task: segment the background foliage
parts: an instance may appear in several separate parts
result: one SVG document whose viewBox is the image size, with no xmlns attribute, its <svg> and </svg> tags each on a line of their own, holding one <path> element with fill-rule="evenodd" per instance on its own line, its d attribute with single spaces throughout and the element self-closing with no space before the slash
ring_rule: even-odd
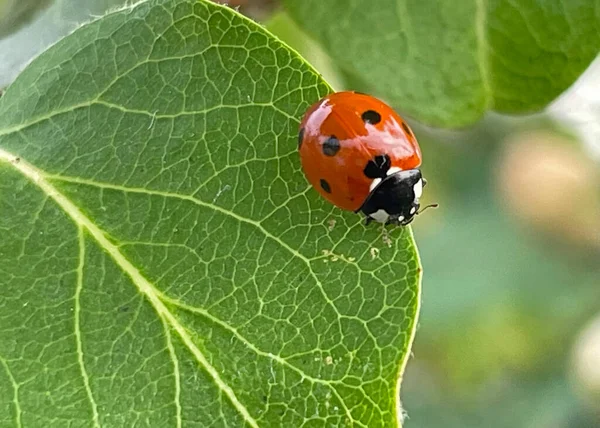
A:
<svg viewBox="0 0 600 428">
<path fill-rule="evenodd" d="M 586 0 L 555 0 L 515 2 L 511 0 L 467 0 L 458 2 L 442 0 L 382 0 L 375 3 L 368 0 L 335 0 L 324 3 L 318 0 L 283 0 L 289 15 L 323 46 L 344 72 L 353 78 L 353 83 L 380 94 L 407 113 L 429 124 L 451 127 L 470 125 L 480 119 L 487 110 L 515 113 L 531 112 L 543 107 L 570 86 L 596 55 L 599 38 L 597 30 L 597 2 Z"/>
<path fill-rule="evenodd" d="M 409 416 L 407 427 L 533 427 L 584 428 L 600 426 L 600 376 L 597 363 L 600 359 L 600 303 L 600 182 L 596 139 L 563 118 L 584 117 L 583 125 L 600 121 L 596 81 L 600 68 L 594 64 L 567 95 L 544 109 L 585 71 L 599 51 L 600 2 L 596 0 L 473 1 L 448 9 L 450 2 L 409 0 L 371 9 L 362 0 L 321 2 L 240 0 L 233 3 L 294 47 L 314 65 L 336 89 L 350 88 L 374 93 L 390 101 L 400 111 L 406 114 L 419 138 L 425 157 L 424 171 L 429 180 L 425 202 L 439 202 L 442 207 L 413 223 L 425 269 L 421 322 L 403 386 L 403 402 Z M 25 52 L 32 36 L 16 33 L 0 42 L 0 58 L 9 56 L 19 39 Z M 536 116 L 509 117 L 492 112 L 507 113 L 538 112 Z M 0 61 L 11 77 L 20 64 L 5 66 L 8 61 Z M 461 129 L 456 131 L 428 128 L 425 124 Z"/>
</svg>

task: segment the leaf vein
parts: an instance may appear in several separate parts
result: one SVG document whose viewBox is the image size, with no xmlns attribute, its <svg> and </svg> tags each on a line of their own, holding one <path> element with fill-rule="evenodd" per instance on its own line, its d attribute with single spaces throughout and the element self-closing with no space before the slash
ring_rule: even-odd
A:
<svg viewBox="0 0 600 428">
<path fill-rule="evenodd" d="M 177 428 L 181 428 L 182 424 L 182 411 L 180 397 L 181 389 L 180 380 L 180 376 L 179 363 L 175 349 L 173 345 L 170 329 L 164 317 L 161 316 L 161 318 L 164 328 L 166 336 L 166 341 L 168 350 L 173 363 L 175 390 L 175 394 L 174 401 L 176 408 L 176 412 Z"/>
<path fill-rule="evenodd" d="M 346 414 L 348 418 L 353 419 L 350 410 L 336 389 L 331 385 L 344 383 L 338 380 L 333 380 L 329 381 L 313 377 L 307 374 L 301 369 L 290 363 L 286 359 L 272 353 L 263 351 L 249 341 L 234 327 L 214 316 L 207 311 L 203 309 L 191 306 L 160 293 L 159 297 L 168 303 L 194 314 L 199 315 L 222 327 L 233 334 L 239 340 L 257 355 L 268 358 L 294 371 L 304 379 L 308 380 L 313 383 L 317 383 L 329 387 L 345 409 Z"/>
<path fill-rule="evenodd" d="M 89 379 L 84 363 L 82 338 L 80 324 L 81 305 L 80 298 L 83 287 L 83 276 L 85 256 L 85 239 L 81 225 L 78 229 L 79 255 L 79 261 L 77 269 L 77 283 L 75 295 L 74 320 L 74 327 L 76 343 L 78 363 L 86 392 L 89 401 L 91 406 L 93 417 L 93 424 L 95 428 L 100 428 L 98 409 L 90 386 Z"/>
<path fill-rule="evenodd" d="M 317 284 L 323 296 L 327 302 L 339 316 L 342 316 L 331 298 L 328 296 L 322 283 L 315 274 L 312 268 L 311 264 L 314 260 L 307 257 L 290 246 L 277 236 L 268 231 L 260 222 L 247 218 L 221 207 L 201 200 L 195 197 L 188 195 L 182 195 L 161 191 L 127 187 L 71 177 L 65 177 L 58 175 L 46 175 L 45 178 L 52 180 L 83 184 L 100 188 L 104 188 L 131 193 L 144 193 L 144 194 L 161 196 L 165 198 L 174 198 L 191 202 L 196 205 L 214 210 L 237 220 L 243 223 L 249 224 L 255 227 L 268 238 L 276 242 L 283 248 L 291 254 L 305 263 L 311 275 Z M 320 255 L 317 259 L 323 259 Z M 364 323 L 364 320 L 356 319 L 360 321 Z"/>
<path fill-rule="evenodd" d="M 131 279 L 133 283 L 148 300 L 160 316 L 164 318 L 173 327 L 192 354 L 213 380 L 215 384 L 227 397 L 234 407 L 251 427 L 258 428 L 258 424 L 246 408 L 239 400 L 230 386 L 226 384 L 215 369 L 196 345 L 187 331 L 167 308 L 157 295 L 157 290 L 119 250 L 90 219 L 85 216 L 74 203 L 56 189 L 47 179 L 42 172 L 22 159 L 16 162 L 16 156 L 0 148 L 0 161 L 10 164 L 51 198 L 69 215 L 75 224 L 87 230 L 96 241 L 110 256 L 113 260 Z"/>
<path fill-rule="evenodd" d="M 4 358 L 0 357 L 0 362 L 4 368 L 7 374 L 11 381 L 13 388 L 13 401 L 15 405 L 15 421 L 16 427 L 22 427 L 21 414 L 22 412 L 20 407 L 19 396 L 19 385 L 13 375 L 8 365 L 8 364 Z"/>
</svg>

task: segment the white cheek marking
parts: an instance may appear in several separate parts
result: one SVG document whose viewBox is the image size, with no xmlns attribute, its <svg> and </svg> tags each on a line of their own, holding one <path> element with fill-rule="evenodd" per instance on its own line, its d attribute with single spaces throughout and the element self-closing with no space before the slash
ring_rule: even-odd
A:
<svg viewBox="0 0 600 428">
<path fill-rule="evenodd" d="M 410 214 L 414 214 L 416 212 L 416 208 L 414 207 L 412 207 L 410 211 Z"/>
<path fill-rule="evenodd" d="M 384 223 L 388 221 L 389 217 L 389 216 L 385 210 L 381 209 L 369 215 L 375 220 L 380 223 Z"/>
<path fill-rule="evenodd" d="M 404 221 L 405 217 L 403 216 L 399 216 L 398 219 L 400 222 L 403 221 Z"/>
<path fill-rule="evenodd" d="M 421 197 L 423 189 L 422 180 L 420 180 L 414 185 L 413 189 L 415 196 L 416 199 L 418 199 Z"/>
<path fill-rule="evenodd" d="M 379 178 L 377 178 L 373 180 L 370 186 L 370 191 L 373 191 L 376 186 L 381 182 L 381 179 Z"/>
<path fill-rule="evenodd" d="M 392 167 L 387 171 L 386 175 L 389 176 L 398 172 L 402 171 L 401 168 L 397 167 Z"/>
</svg>

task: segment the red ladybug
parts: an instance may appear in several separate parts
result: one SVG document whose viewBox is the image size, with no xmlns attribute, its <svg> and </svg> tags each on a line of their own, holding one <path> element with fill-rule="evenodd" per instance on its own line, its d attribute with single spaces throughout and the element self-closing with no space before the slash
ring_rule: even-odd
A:
<svg viewBox="0 0 600 428">
<path fill-rule="evenodd" d="M 300 125 L 298 142 L 301 161 L 305 175 L 310 183 L 322 196 L 341 209 L 365 213 L 367 225 L 373 220 L 386 224 L 408 225 L 420 211 L 419 200 L 426 182 L 420 173 L 421 153 L 417 140 L 409 127 L 393 109 L 383 102 L 369 95 L 348 91 L 330 94 L 311 106 L 306 112 Z"/>
</svg>

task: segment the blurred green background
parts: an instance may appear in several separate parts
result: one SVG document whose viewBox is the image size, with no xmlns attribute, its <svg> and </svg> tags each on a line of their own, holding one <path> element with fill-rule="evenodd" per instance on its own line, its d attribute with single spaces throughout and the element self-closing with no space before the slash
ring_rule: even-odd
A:
<svg viewBox="0 0 600 428">
<path fill-rule="evenodd" d="M 542 112 L 529 117 L 510 117 L 489 113 L 478 124 L 456 131 L 430 129 L 408 118 L 420 142 L 425 161 L 422 169 L 429 183 L 423 203 L 438 202 L 442 206 L 419 217 L 413 224 L 424 267 L 423 300 L 419 327 L 402 388 L 402 401 L 408 417 L 405 427 L 475 428 L 480 427 L 575 428 L 600 427 L 600 96 L 600 64 L 597 60 L 568 92 Z M 9 0 L 0 0 L 3 25 L 15 25 L 0 42 L 0 88 L 7 85 L 32 56 L 88 18 L 122 2 L 105 0 L 60 0 L 40 3 L 27 14 L 21 7 L 13 19 L 7 14 Z M 236 0 L 228 3 L 267 27 L 305 56 L 336 89 L 365 90 L 360 83 L 340 72 L 335 62 L 290 20 L 276 0 Z"/>
</svg>

